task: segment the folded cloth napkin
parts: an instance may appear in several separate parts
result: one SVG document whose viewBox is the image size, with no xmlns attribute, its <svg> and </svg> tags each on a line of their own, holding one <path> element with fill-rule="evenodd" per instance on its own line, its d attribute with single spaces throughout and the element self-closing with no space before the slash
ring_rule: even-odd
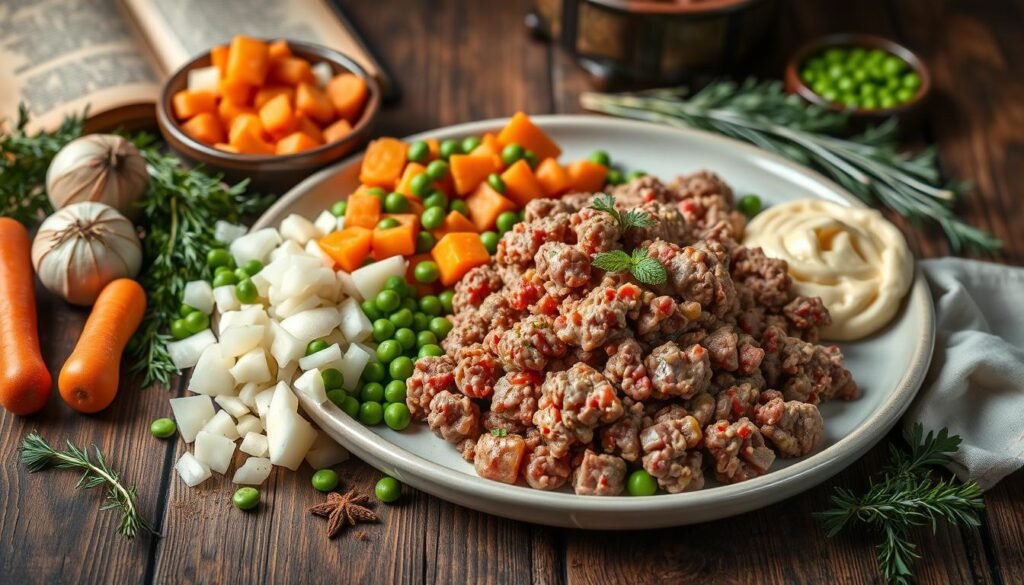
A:
<svg viewBox="0 0 1024 585">
<path fill-rule="evenodd" d="M 905 425 L 921 422 L 926 432 L 946 428 L 963 439 L 950 467 L 962 481 L 976 481 L 982 489 L 988 489 L 1004 477 L 1024 466 L 1024 269 L 956 258 L 920 261 L 930 287 L 936 310 L 936 338 L 931 367 L 922 389 L 904 419 Z"/>
</svg>

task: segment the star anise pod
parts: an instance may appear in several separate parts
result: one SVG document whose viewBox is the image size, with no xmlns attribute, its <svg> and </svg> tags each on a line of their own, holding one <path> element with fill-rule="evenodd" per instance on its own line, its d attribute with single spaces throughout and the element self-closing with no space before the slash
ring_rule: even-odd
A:
<svg viewBox="0 0 1024 585">
<path fill-rule="evenodd" d="M 308 511 L 317 516 L 328 518 L 328 538 L 333 538 L 343 530 L 346 525 L 353 526 L 359 523 L 374 522 L 379 521 L 376 513 L 364 505 L 369 503 L 369 497 L 352 490 L 343 495 L 333 492 L 328 494 L 326 502 L 311 507 Z"/>
</svg>

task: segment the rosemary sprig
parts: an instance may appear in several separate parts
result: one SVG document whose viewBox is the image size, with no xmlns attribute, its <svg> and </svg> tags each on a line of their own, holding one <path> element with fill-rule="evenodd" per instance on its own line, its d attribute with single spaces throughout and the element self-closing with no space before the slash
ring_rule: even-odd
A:
<svg viewBox="0 0 1024 585">
<path fill-rule="evenodd" d="M 100 510 L 116 509 L 120 511 L 121 517 L 118 532 L 126 538 L 133 539 L 139 531 L 155 534 L 154 529 L 141 515 L 136 502 L 136 486 L 125 486 L 120 480 L 119 474 L 107 464 L 101 452 L 94 446 L 94 458 L 90 456 L 88 449 L 82 449 L 74 445 L 70 440 L 66 440 L 67 450 L 59 451 L 50 446 L 38 433 L 33 432 L 26 436 L 19 447 L 21 461 L 30 472 L 34 473 L 49 468 L 81 470 L 82 475 L 75 488 L 91 489 L 102 486 L 107 487 L 106 502 Z"/>
<path fill-rule="evenodd" d="M 146 231 L 143 243 L 146 262 L 139 280 L 147 292 L 148 304 L 145 318 L 142 326 L 131 341 L 129 352 L 135 362 L 131 371 L 141 373 L 143 386 L 158 384 L 166 386 L 177 371 L 166 349 L 170 337 L 166 333 L 172 320 L 177 317 L 185 284 L 204 277 L 206 251 L 223 245 L 214 240 L 214 227 L 217 220 L 237 222 L 242 215 L 262 211 L 272 198 L 246 193 L 247 180 L 232 186 L 224 184 L 221 176 L 206 174 L 201 167 L 184 168 L 177 157 L 164 152 L 150 135 L 140 134 L 132 137 L 147 162 L 151 178 L 151 185 L 139 202 L 145 217 Z"/>
<path fill-rule="evenodd" d="M 740 85 L 727 81 L 715 81 L 686 100 L 686 89 L 663 89 L 631 95 L 584 93 L 581 97 L 582 107 L 614 115 L 670 125 L 704 129 L 744 141 L 820 170 L 866 203 L 879 203 L 916 223 L 932 221 L 940 225 L 955 253 L 965 249 L 991 254 L 999 250 L 1002 244 L 997 238 L 958 219 L 953 208 L 956 199 L 967 192 L 967 185 L 962 183 L 942 184 L 935 162 L 936 154 L 933 147 L 913 156 L 898 152 L 896 138 L 897 123 L 893 118 L 849 140 L 828 135 L 843 129 L 849 116 L 804 103 L 799 97 L 786 95 L 778 82 L 760 82 L 749 80 Z"/>
<path fill-rule="evenodd" d="M 909 454 L 890 445 L 892 463 L 884 469 L 881 481 L 870 480 L 868 492 L 859 496 L 847 489 L 837 487 L 832 498 L 833 508 L 817 514 L 831 538 L 852 523 L 862 523 L 882 531 L 883 541 L 877 548 L 880 569 L 888 582 L 897 585 L 906 585 L 913 580 L 912 563 L 920 556 L 909 534 L 910 528 L 928 525 L 935 531 L 939 520 L 975 527 L 981 524 L 977 513 L 985 506 L 977 483 L 958 484 L 954 480 L 936 479 L 931 472 L 932 467 L 949 463 L 950 455 L 956 452 L 961 441 L 958 436 L 949 436 L 946 430 L 925 435 L 919 423 L 903 435 L 911 448 Z"/>
<path fill-rule="evenodd" d="M 86 114 L 66 117 L 57 129 L 51 132 L 42 131 L 30 135 L 26 131 L 29 120 L 28 108 L 21 103 L 17 120 L 12 129 L 8 122 L 0 125 L 0 216 L 11 217 L 25 224 L 30 224 L 53 211 L 45 187 L 47 169 L 52 159 L 63 146 L 81 135 Z"/>
</svg>

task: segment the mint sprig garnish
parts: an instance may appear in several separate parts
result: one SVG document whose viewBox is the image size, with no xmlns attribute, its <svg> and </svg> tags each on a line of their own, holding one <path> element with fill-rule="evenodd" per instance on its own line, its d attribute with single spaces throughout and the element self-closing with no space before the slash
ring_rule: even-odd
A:
<svg viewBox="0 0 1024 585">
<path fill-rule="evenodd" d="M 667 272 L 659 260 L 649 257 L 647 249 L 640 248 L 633 250 L 630 255 L 621 250 L 616 250 L 597 254 L 592 261 L 592 265 L 607 272 L 628 272 L 639 282 L 650 285 L 658 285 L 664 283 L 667 279 Z"/>
</svg>

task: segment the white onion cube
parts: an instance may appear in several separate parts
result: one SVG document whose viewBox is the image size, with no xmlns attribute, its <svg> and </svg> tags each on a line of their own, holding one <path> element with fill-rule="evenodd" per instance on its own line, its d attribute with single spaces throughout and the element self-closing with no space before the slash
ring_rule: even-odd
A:
<svg viewBox="0 0 1024 585">
<path fill-rule="evenodd" d="M 235 357 L 245 354 L 258 347 L 263 339 L 267 327 L 263 325 L 238 325 L 225 329 L 221 334 L 219 342 L 222 354 L 226 356 Z"/>
<path fill-rule="evenodd" d="M 187 443 L 193 442 L 199 431 L 216 415 L 211 397 L 203 395 L 169 399 L 169 403 L 181 437 Z"/>
<path fill-rule="evenodd" d="M 187 76 L 187 89 L 191 91 L 204 92 L 216 95 L 219 93 L 220 70 L 214 66 L 208 66 L 189 70 Z"/>
<path fill-rule="evenodd" d="M 262 418 L 266 416 L 273 398 L 275 390 L 276 388 L 272 387 L 262 391 L 255 396 L 256 412 L 257 416 Z"/>
<path fill-rule="evenodd" d="M 306 462 L 314 469 L 323 469 L 332 467 L 348 460 L 349 456 L 348 451 L 329 436 L 323 432 L 319 432 L 316 440 L 311 447 L 305 458 Z"/>
<path fill-rule="evenodd" d="M 338 363 L 342 358 L 342 354 L 340 348 L 337 344 L 334 344 L 320 351 L 300 359 L 298 363 L 300 368 L 305 371 L 310 371 L 316 368 L 326 369 Z"/>
<path fill-rule="evenodd" d="M 210 468 L 196 459 L 190 452 L 184 452 L 175 465 L 175 469 L 183 481 L 190 487 L 195 487 L 212 476 Z"/>
<path fill-rule="evenodd" d="M 226 412 L 232 417 L 236 419 L 251 412 L 239 397 L 228 395 L 221 395 L 214 398 L 214 402 L 220 406 L 222 410 Z"/>
<path fill-rule="evenodd" d="M 337 309 L 333 307 L 322 307 L 296 314 L 282 321 L 280 325 L 302 344 L 306 345 L 315 339 L 327 336 L 332 330 L 340 325 L 340 316 Z"/>
<path fill-rule="evenodd" d="M 317 217 L 314 224 L 318 231 L 321 238 L 337 230 L 337 218 L 329 210 L 324 210 Z M 310 250 L 307 246 L 307 252 Z"/>
<path fill-rule="evenodd" d="M 280 236 L 276 229 L 266 228 L 249 233 L 234 240 L 230 245 L 230 251 L 237 265 L 241 266 L 251 260 L 257 260 L 265 264 L 270 254 L 282 241 Z"/>
<path fill-rule="evenodd" d="M 212 313 L 214 305 L 214 300 L 213 291 L 209 282 L 202 280 L 197 280 L 186 283 L 183 295 L 183 303 L 203 313 L 208 315 Z"/>
<path fill-rule="evenodd" d="M 325 402 L 327 399 L 323 380 L 320 369 L 312 368 L 307 371 L 298 378 L 293 385 L 295 389 L 304 394 L 318 404 Z"/>
<path fill-rule="evenodd" d="M 218 312 L 222 314 L 229 311 L 239 310 L 240 304 L 237 297 L 235 285 L 224 285 L 213 289 L 213 294 L 216 308 Z"/>
<path fill-rule="evenodd" d="M 232 327 L 243 325 L 267 325 L 270 321 L 265 309 L 262 306 L 254 305 L 242 307 L 236 311 L 231 311 L 221 314 L 218 324 L 218 335 Z"/>
<path fill-rule="evenodd" d="M 239 390 L 238 398 L 249 408 L 250 412 L 255 412 L 256 407 L 255 396 L 267 388 L 266 386 L 254 383 L 247 383 Z"/>
<path fill-rule="evenodd" d="M 248 232 L 248 228 L 243 225 L 232 224 L 223 220 L 218 220 L 215 222 L 214 237 L 216 240 L 225 244 L 230 244 L 235 240 L 243 236 Z"/>
<path fill-rule="evenodd" d="M 218 341 L 210 328 L 205 330 L 181 340 L 169 342 L 167 345 L 167 349 L 173 363 L 180 371 L 195 366 L 204 350 Z"/>
<path fill-rule="evenodd" d="M 271 463 L 293 470 L 298 468 L 317 437 L 317 432 L 311 424 L 294 411 L 273 409 L 273 405 L 267 417 L 267 427 L 268 447 Z"/>
<path fill-rule="evenodd" d="M 201 463 L 207 466 L 213 471 L 223 475 L 230 465 L 235 449 L 235 445 L 233 441 L 221 435 L 204 431 L 200 431 L 197 436 L 195 442 L 194 457 Z"/>
<path fill-rule="evenodd" d="M 296 214 L 291 214 L 281 222 L 280 229 L 281 237 L 294 241 L 303 247 L 310 240 L 319 236 L 319 231 L 313 223 L 303 216 Z"/>
<path fill-rule="evenodd" d="M 355 281 L 350 273 L 343 271 L 337 271 L 336 273 L 342 293 L 358 302 L 362 302 L 364 299 L 361 293 L 355 285 Z"/>
<path fill-rule="evenodd" d="M 202 432 L 221 435 L 230 440 L 237 440 L 239 437 L 235 422 L 226 411 L 220 410 L 203 427 Z"/>
<path fill-rule="evenodd" d="M 239 448 L 242 452 L 255 457 L 266 457 L 268 453 L 268 442 L 265 435 L 254 432 L 250 432 L 245 435 Z"/>
<path fill-rule="evenodd" d="M 245 414 L 239 418 L 236 427 L 239 436 L 244 437 L 251 432 L 260 433 L 265 429 L 263 422 L 257 417 L 251 414 Z"/>
<path fill-rule="evenodd" d="M 233 483 L 241 485 L 260 485 L 266 481 L 272 470 L 272 465 L 270 460 L 262 457 L 249 457 L 236 471 L 232 479 Z"/>
<path fill-rule="evenodd" d="M 306 344 L 297 339 L 276 322 L 271 322 L 270 326 L 273 337 L 270 352 L 280 368 L 296 361 L 303 356 L 306 348 Z"/>
<path fill-rule="evenodd" d="M 265 351 L 261 348 L 256 348 L 241 356 L 235 364 L 229 371 L 234 380 L 238 384 L 242 384 L 250 382 L 261 383 L 271 381 L 271 374 Z"/>
<path fill-rule="evenodd" d="M 348 298 L 339 305 L 339 313 L 341 322 L 340 329 L 345 338 L 348 343 L 362 341 L 368 339 L 372 333 L 372 324 L 362 309 L 359 302 L 352 298 Z"/>
<path fill-rule="evenodd" d="M 401 256 L 392 256 L 360 268 L 352 272 L 355 285 L 363 299 L 374 297 L 384 286 L 388 278 L 392 276 L 405 277 L 407 261 Z"/>
<path fill-rule="evenodd" d="M 204 350 L 192 372 L 187 388 L 194 393 L 215 396 L 223 394 L 233 394 L 235 381 L 230 372 L 234 362 L 233 358 L 224 356 L 220 350 L 219 344 L 214 344 L 209 346 Z"/>
</svg>

